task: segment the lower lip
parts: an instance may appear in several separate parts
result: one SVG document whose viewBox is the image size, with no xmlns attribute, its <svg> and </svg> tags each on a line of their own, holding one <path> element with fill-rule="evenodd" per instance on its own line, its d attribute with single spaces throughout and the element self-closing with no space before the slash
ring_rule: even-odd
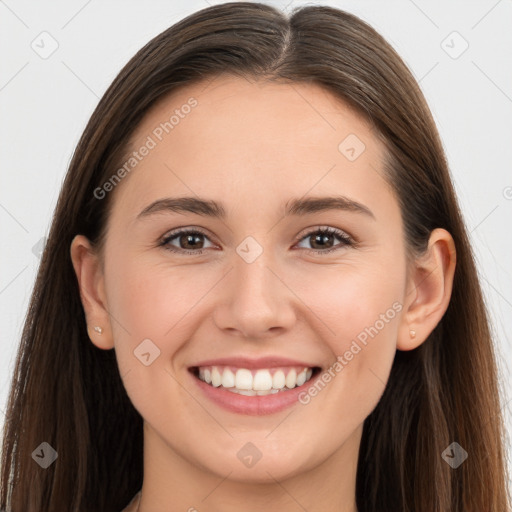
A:
<svg viewBox="0 0 512 512">
<path fill-rule="evenodd" d="M 311 379 L 307 381 L 302 385 L 289 390 L 262 396 L 249 396 L 237 394 L 220 387 L 214 387 L 208 384 L 191 374 L 191 376 L 198 386 L 205 394 L 211 400 L 228 411 L 240 414 L 259 416 L 273 414 L 281 411 L 297 403 L 299 394 L 307 389 L 313 382 L 320 373 L 319 371 L 317 375 L 313 375 Z"/>
</svg>

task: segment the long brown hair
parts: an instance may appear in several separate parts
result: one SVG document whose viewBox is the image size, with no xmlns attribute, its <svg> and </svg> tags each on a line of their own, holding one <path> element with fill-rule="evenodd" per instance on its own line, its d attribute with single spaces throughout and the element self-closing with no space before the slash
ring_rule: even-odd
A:
<svg viewBox="0 0 512 512">
<path fill-rule="evenodd" d="M 357 472 L 356 498 L 359 512 L 503 512 L 509 510 L 504 439 L 495 356 L 487 316 L 469 242 L 454 193 L 445 156 L 434 121 L 416 80 L 395 51 L 375 30 L 355 16 L 331 7 L 307 6 L 295 9 L 289 17 L 271 6 L 243 2 L 212 6 L 185 18 L 150 41 L 124 67 L 100 101 L 76 148 L 58 201 L 25 322 L 9 398 L 3 440 L 0 507 L 13 512 L 88 511 L 119 512 L 143 485 L 143 421 L 127 396 L 117 366 L 114 350 L 101 351 L 89 340 L 77 282 L 70 258 L 70 241 L 80 232 L 97 245 L 103 237 L 112 194 L 99 201 L 94 193 L 117 170 L 134 129 L 155 101 L 179 87 L 224 73 L 285 83 L 314 82 L 329 90 L 371 122 L 387 147 L 386 174 L 400 202 L 408 251 L 421 254 L 434 227 L 446 228 L 454 238 L 457 254 L 453 292 L 447 313 L 426 341 L 417 350 L 396 353 L 389 381 L 381 400 L 365 422 Z M 33 461 L 32 453 L 45 441 L 59 454 L 57 460 L 45 470 Z M 468 453 L 468 459 L 455 470 L 441 456 L 452 442 L 458 442 Z"/>
</svg>

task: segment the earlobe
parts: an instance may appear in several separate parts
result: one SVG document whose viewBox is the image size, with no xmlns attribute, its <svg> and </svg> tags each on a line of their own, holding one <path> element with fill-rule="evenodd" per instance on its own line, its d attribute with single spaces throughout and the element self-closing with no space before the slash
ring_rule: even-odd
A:
<svg viewBox="0 0 512 512">
<path fill-rule="evenodd" d="M 94 250 L 89 240 L 84 235 L 76 235 L 72 242 L 70 249 L 70 255 L 78 282 L 80 292 L 80 296 L 86 317 L 88 334 L 93 344 L 102 349 L 107 350 L 114 347 L 113 339 L 104 286 L 104 278 L 99 257 Z"/>
<path fill-rule="evenodd" d="M 452 237 L 448 231 L 438 228 L 431 232 L 427 249 L 423 255 L 414 262 L 408 282 L 408 289 L 406 293 L 404 312 L 399 329 L 397 344 L 397 349 L 405 351 L 415 349 L 425 341 L 440 321 L 448 308 L 451 296 L 456 263 L 456 254 L 455 245 Z"/>
</svg>

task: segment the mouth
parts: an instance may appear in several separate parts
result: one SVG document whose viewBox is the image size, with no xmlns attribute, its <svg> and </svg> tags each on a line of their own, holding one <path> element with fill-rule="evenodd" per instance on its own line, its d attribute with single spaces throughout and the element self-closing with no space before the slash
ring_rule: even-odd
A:
<svg viewBox="0 0 512 512">
<path fill-rule="evenodd" d="M 305 384 L 315 377 L 322 369 L 317 366 L 310 367 L 302 366 L 289 366 L 266 368 L 239 368 L 231 366 L 210 365 L 212 366 L 196 366 L 189 368 L 190 373 L 197 379 L 212 388 L 216 388 L 236 394 L 252 397 L 287 393 Z"/>
</svg>

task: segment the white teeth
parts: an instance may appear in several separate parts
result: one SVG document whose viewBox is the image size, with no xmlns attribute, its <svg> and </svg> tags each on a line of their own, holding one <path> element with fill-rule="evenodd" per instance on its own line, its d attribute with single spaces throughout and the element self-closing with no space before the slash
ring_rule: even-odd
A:
<svg viewBox="0 0 512 512">
<path fill-rule="evenodd" d="M 230 391 L 248 396 L 263 396 L 294 388 L 302 385 L 312 377 L 313 372 L 312 368 L 304 368 L 300 371 L 299 368 L 287 368 L 271 370 L 265 369 L 252 370 L 241 368 L 234 371 L 228 367 L 214 367 L 200 367 L 198 373 L 199 379 L 215 387 L 222 387 Z"/>
<path fill-rule="evenodd" d="M 284 372 L 281 370 L 279 370 L 274 373 L 272 380 L 273 384 L 272 385 L 273 388 L 278 390 L 284 388 L 286 380 Z"/>
<path fill-rule="evenodd" d="M 226 388 L 234 387 L 235 385 L 235 376 L 233 372 L 229 369 L 225 369 L 222 375 L 222 386 Z"/>
<path fill-rule="evenodd" d="M 264 396 L 270 394 L 274 394 L 279 392 L 280 391 L 276 389 L 266 390 L 262 390 L 258 391 L 252 390 L 239 390 L 233 387 L 234 388 L 228 388 L 227 390 L 234 393 L 239 394 L 241 394 L 247 396 Z"/>
<path fill-rule="evenodd" d="M 219 387 L 221 385 L 221 381 L 222 379 L 219 370 L 218 371 L 217 367 L 213 367 L 211 376 L 212 380 L 211 384 L 215 387 Z"/>
<path fill-rule="evenodd" d="M 238 369 L 236 373 L 235 387 L 240 390 L 251 390 L 252 388 L 253 380 L 252 375 L 250 370 L 246 369 Z"/>
<path fill-rule="evenodd" d="M 273 384 L 273 379 L 271 375 L 269 370 L 258 370 L 254 376 L 252 385 L 252 389 L 259 391 L 267 391 L 271 389 Z"/>
<path fill-rule="evenodd" d="M 295 387 L 296 383 L 296 377 L 297 377 L 295 369 L 291 369 L 286 378 L 286 387 L 291 389 L 291 388 Z"/>
<path fill-rule="evenodd" d="M 256 391 L 256 392 L 258 396 L 263 396 L 271 394 L 275 394 L 275 393 L 279 392 L 279 390 L 271 389 L 269 390 L 262 390 Z"/>
<path fill-rule="evenodd" d="M 296 385 L 299 386 L 303 385 L 305 382 L 306 381 L 307 369 L 305 369 L 297 375 L 296 381 Z"/>
</svg>

